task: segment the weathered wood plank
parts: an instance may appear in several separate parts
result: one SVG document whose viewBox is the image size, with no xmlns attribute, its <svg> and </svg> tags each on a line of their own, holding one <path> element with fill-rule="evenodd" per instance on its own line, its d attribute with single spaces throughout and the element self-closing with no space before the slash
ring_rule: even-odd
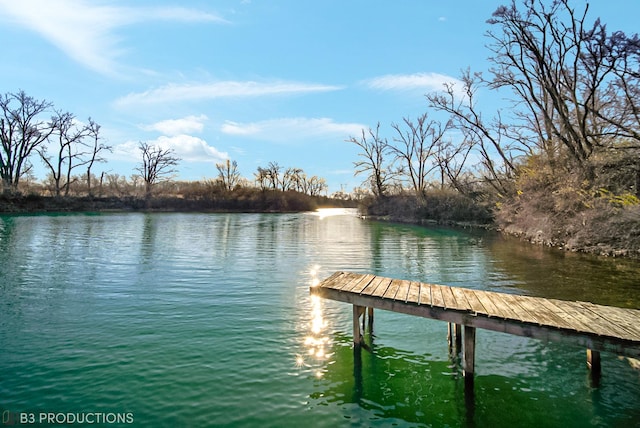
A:
<svg viewBox="0 0 640 428">
<path fill-rule="evenodd" d="M 386 278 L 378 276 L 375 276 L 369 283 L 360 293 L 363 294 L 370 295 L 374 295 L 375 291 L 377 288 Z"/>
<path fill-rule="evenodd" d="M 618 326 L 618 328 L 626 333 L 626 335 L 636 340 L 640 340 L 640 311 L 617 308 L 606 306 L 598 305 L 588 302 L 579 302 L 582 306 L 591 311 L 608 320 L 612 323 Z"/>
<path fill-rule="evenodd" d="M 394 299 L 402 282 L 401 280 L 393 279 L 385 292 L 382 297 L 386 299 Z"/>
<path fill-rule="evenodd" d="M 464 292 L 464 289 L 457 287 L 450 287 L 455 298 L 458 311 L 459 310 L 463 310 L 473 312 L 473 310 Z"/>
<path fill-rule="evenodd" d="M 463 293 L 472 311 L 478 314 L 490 315 L 490 314 L 476 295 L 471 289 L 461 288 L 456 288 Z"/>
<path fill-rule="evenodd" d="M 431 305 L 433 304 L 432 295 L 431 284 L 423 283 L 422 282 L 422 286 L 420 294 L 420 300 L 419 304 L 422 305 Z"/>
<path fill-rule="evenodd" d="M 539 325 L 561 328 L 571 328 L 571 324 L 557 314 L 549 310 L 541 303 L 539 299 L 523 296 L 513 295 L 512 298 L 516 300 L 522 308 L 523 308 L 536 319 Z"/>
<path fill-rule="evenodd" d="M 494 303 L 487 292 L 476 290 L 468 290 L 474 295 L 486 310 L 486 314 L 493 317 L 506 318 L 503 314 Z"/>
<path fill-rule="evenodd" d="M 364 274 L 358 274 L 350 272 L 345 272 L 346 276 L 344 280 L 344 284 L 340 285 L 336 283 L 332 288 L 344 291 L 349 291 L 363 279 Z"/>
<path fill-rule="evenodd" d="M 420 283 L 412 281 L 411 280 L 410 287 L 406 300 L 407 303 L 412 303 L 419 304 L 420 290 Z"/>
<path fill-rule="evenodd" d="M 622 338 L 633 337 L 640 339 L 640 335 L 633 332 L 633 330 L 628 330 L 622 325 L 613 320 L 607 318 L 603 311 L 598 311 L 596 305 L 591 304 L 584 302 L 574 302 L 584 310 L 593 321 L 608 331 L 610 335 Z"/>
<path fill-rule="evenodd" d="M 452 292 L 450 287 L 446 286 L 436 285 L 432 285 L 432 287 L 436 287 L 440 288 L 444 302 L 444 305 L 445 309 L 455 309 L 457 308 L 457 304 L 455 298 L 455 297 Z"/>
<path fill-rule="evenodd" d="M 486 297 L 491 300 L 501 318 L 515 320 L 519 319 L 518 315 L 511 307 L 510 303 L 502 298 L 506 294 L 491 292 L 486 292 Z"/>
<path fill-rule="evenodd" d="M 573 306 L 572 306 L 567 302 L 555 299 L 542 299 L 548 308 L 556 308 L 554 312 L 570 323 L 574 330 L 600 335 L 600 331 L 594 325 L 590 323 L 588 318 L 584 316 Z"/>
<path fill-rule="evenodd" d="M 516 313 L 519 320 L 523 322 L 531 323 L 536 324 L 540 324 L 537 318 L 522 307 L 514 295 L 504 293 L 501 297 L 504 301 L 508 303 L 511 310 Z"/>
<path fill-rule="evenodd" d="M 357 293 L 361 293 L 369 284 L 375 277 L 374 275 L 370 274 L 365 274 L 367 275 L 363 275 L 361 279 L 354 285 L 352 289 L 347 291 Z M 348 290 L 344 289 L 342 290 L 346 291 Z"/>
<path fill-rule="evenodd" d="M 433 307 L 439 307 L 444 308 L 445 306 L 444 299 L 442 295 L 442 287 L 434 284 L 430 284 L 430 288 L 432 304 Z"/>
<path fill-rule="evenodd" d="M 340 285 L 344 283 L 345 279 L 348 275 L 348 273 L 340 271 L 336 271 L 338 272 L 335 272 L 330 276 L 316 284 L 316 286 L 333 287 L 335 283 L 336 284 Z"/>
<path fill-rule="evenodd" d="M 406 302 L 409 291 L 410 285 L 410 281 L 404 280 L 402 280 L 396 295 L 395 300 Z"/>
<path fill-rule="evenodd" d="M 594 318 L 589 316 L 588 312 L 583 309 L 580 305 L 575 302 L 564 301 L 560 300 L 557 300 L 553 303 L 566 310 L 566 313 L 570 314 L 574 319 L 578 319 L 583 326 L 590 328 L 592 332 L 601 335 L 608 335 L 608 329 L 604 327 Z M 585 331 L 589 331 L 587 328 Z"/>
<path fill-rule="evenodd" d="M 392 281 L 391 279 L 387 278 L 381 278 L 380 282 L 373 293 L 371 295 L 375 297 L 383 297 L 386 292 Z"/>
</svg>

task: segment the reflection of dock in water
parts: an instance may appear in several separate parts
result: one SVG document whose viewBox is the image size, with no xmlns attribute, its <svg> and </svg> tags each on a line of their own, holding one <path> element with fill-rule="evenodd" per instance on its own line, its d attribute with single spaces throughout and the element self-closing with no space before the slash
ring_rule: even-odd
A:
<svg viewBox="0 0 640 428">
<path fill-rule="evenodd" d="M 369 325 L 372 326 L 374 308 L 450 322 L 450 345 L 455 340 L 458 349 L 463 341 L 464 373 L 469 380 L 473 378 L 475 354 L 475 329 L 480 328 L 548 341 L 558 341 L 587 349 L 587 363 L 596 379 L 600 372 L 600 351 L 610 352 L 634 358 L 640 358 L 640 310 L 619 308 L 578 301 L 566 301 L 485 291 L 423 283 L 348 272 L 337 272 L 309 289 L 312 295 L 353 304 L 353 326 L 354 342 L 357 350 L 363 343 L 364 316 L 369 312 Z M 363 327 L 359 326 L 361 316 Z"/>
</svg>

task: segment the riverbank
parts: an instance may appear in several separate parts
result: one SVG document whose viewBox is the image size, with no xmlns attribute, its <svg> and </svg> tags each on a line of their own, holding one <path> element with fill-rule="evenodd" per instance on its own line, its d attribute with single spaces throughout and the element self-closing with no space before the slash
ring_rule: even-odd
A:
<svg viewBox="0 0 640 428">
<path fill-rule="evenodd" d="M 116 197 L 93 197 L 87 196 L 75 197 L 56 197 L 36 195 L 26 195 L 0 196 L 0 213 L 9 214 L 72 212 L 150 211 L 155 212 L 293 212 L 312 211 L 323 206 L 344 207 L 354 207 L 353 202 L 337 200 L 319 196 L 310 196 L 295 192 L 283 192 L 267 191 L 248 194 L 230 194 L 224 197 L 194 199 L 177 197 L 154 197 L 148 200 L 143 198 L 130 196 Z"/>
<path fill-rule="evenodd" d="M 427 226 L 439 225 L 461 227 L 476 227 L 497 231 L 501 233 L 519 238 L 532 244 L 550 247 L 572 252 L 579 252 L 608 257 L 625 257 L 640 260 L 640 205 L 613 205 L 604 199 L 591 201 L 578 209 L 562 212 L 545 209 L 537 209 L 541 204 L 523 203 L 498 204 L 492 207 L 477 202 L 462 195 L 451 192 L 442 191 L 428 194 L 421 200 L 409 195 L 398 195 L 386 197 L 382 199 L 371 199 L 361 207 L 362 215 L 369 219 Z"/>
</svg>

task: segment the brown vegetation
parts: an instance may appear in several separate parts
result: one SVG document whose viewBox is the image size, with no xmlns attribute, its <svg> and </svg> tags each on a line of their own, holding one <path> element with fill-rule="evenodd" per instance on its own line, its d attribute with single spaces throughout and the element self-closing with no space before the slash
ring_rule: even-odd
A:
<svg viewBox="0 0 640 428">
<path fill-rule="evenodd" d="M 355 207 L 355 202 L 348 200 L 342 200 L 319 196 L 311 196 L 294 191 L 263 191 L 253 188 L 239 188 L 231 192 L 210 190 L 204 191 L 194 185 L 184 189 L 184 194 L 170 194 L 166 192 L 148 199 L 143 196 L 69 196 L 65 197 L 55 196 L 44 196 L 33 193 L 26 195 L 17 194 L 9 195 L 0 195 L 0 213 L 66 212 L 138 211 L 169 212 L 296 212 L 311 211 L 323 207 Z"/>
</svg>

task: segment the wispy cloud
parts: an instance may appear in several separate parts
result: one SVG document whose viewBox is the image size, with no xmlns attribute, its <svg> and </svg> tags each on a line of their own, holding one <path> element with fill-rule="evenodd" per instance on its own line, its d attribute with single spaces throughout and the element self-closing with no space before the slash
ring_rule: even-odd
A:
<svg viewBox="0 0 640 428">
<path fill-rule="evenodd" d="M 267 96 L 268 95 L 285 95 L 335 91 L 343 87 L 328 85 L 285 81 L 267 82 L 245 81 L 219 81 L 208 83 L 171 84 L 143 92 L 129 94 L 116 100 L 116 106 L 124 106 L 146 104 L 157 104 L 180 101 L 192 101 L 222 98 Z"/>
<path fill-rule="evenodd" d="M 225 152 L 222 152 L 211 146 L 204 140 L 200 138 L 188 135 L 177 135 L 173 136 L 162 136 L 152 140 L 146 140 L 149 144 L 157 146 L 163 149 L 170 149 L 174 151 L 175 155 L 183 161 L 190 162 L 206 162 L 215 163 L 226 159 L 230 156 Z M 132 159 L 142 158 L 138 146 L 140 142 L 134 141 L 129 141 L 115 146 L 112 157 L 116 159 L 129 161 Z"/>
<path fill-rule="evenodd" d="M 161 121 L 148 125 L 141 125 L 140 128 L 147 131 L 156 131 L 165 135 L 174 136 L 184 134 L 201 133 L 204 128 L 204 122 L 208 119 L 206 115 L 193 116 L 193 115 L 178 119 L 170 119 Z"/>
<path fill-rule="evenodd" d="M 101 5 L 84 0 L 0 0 L 0 11 L 4 12 L 4 17 L 0 19 L 25 27 L 39 34 L 75 61 L 90 69 L 102 74 L 111 75 L 117 74 L 119 70 L 118 59 L 122 56 L 126 49 L 122 47 L 122 38 L 115 33 L 119 27 L 145 21 L 160 20 L 184 22 L 226 22 L 222 18 L 215 14 L 179 7 L 121 7 Z"/>
<path fill-rule="evenodd" d="M 361 132 L 365 125 L 354 123 L 338 123 L 329 118 L 307 118 L 299 117 L 297 118 L 285 118 L 246 123 L 241 123 L 229 121 L 225 122 L 221 127 L 221 131 L 227 135 L 244 136 L 264 140 L 276 142 L 304 142 L 305 139 L 309 139 L 321 137 L 344 139 L 351 135 L 355 135 Z"/>
<path fill-rule="evenodd" d="M 382 90 L 393 90 L 397 91 L 416 90 L 439 91 L 444 89 L 444 85 L 451 83 L 461 87 L 462 83 L 457 78 L 437 73 L 417 73 L 413 74 L 391 74 L 377 77 L 363 81 L 365 85 L 373 89 Z"/>
</svg>

